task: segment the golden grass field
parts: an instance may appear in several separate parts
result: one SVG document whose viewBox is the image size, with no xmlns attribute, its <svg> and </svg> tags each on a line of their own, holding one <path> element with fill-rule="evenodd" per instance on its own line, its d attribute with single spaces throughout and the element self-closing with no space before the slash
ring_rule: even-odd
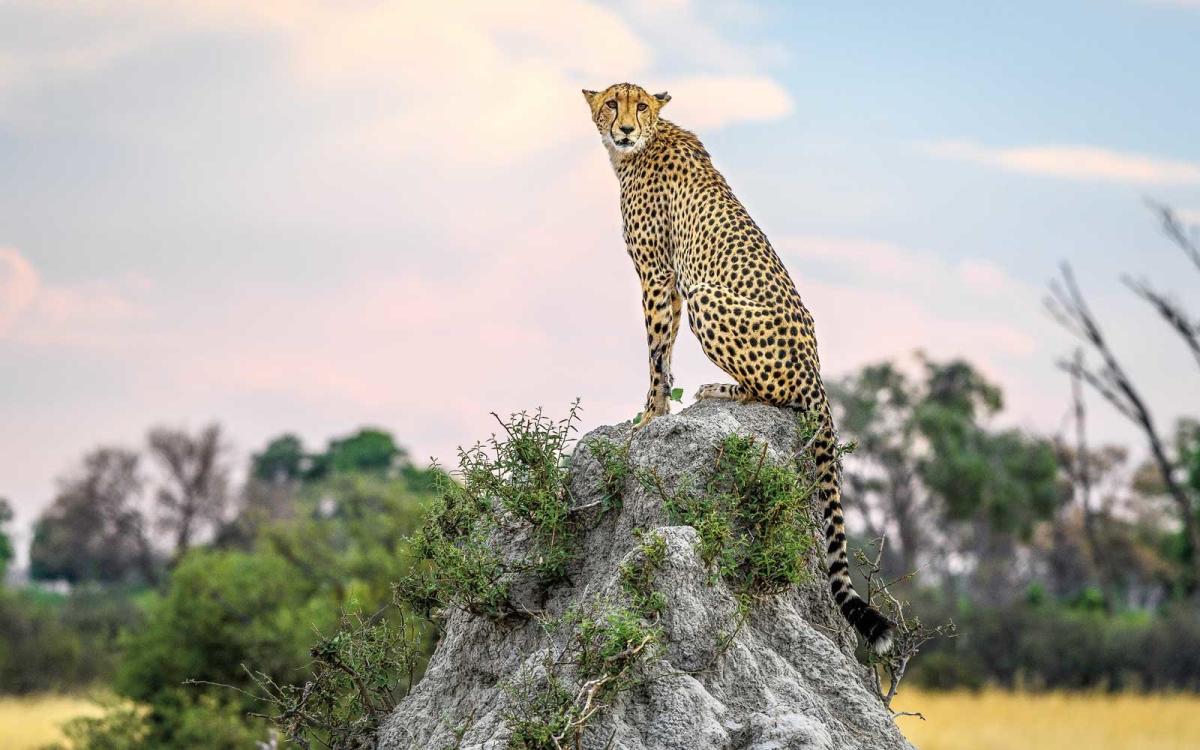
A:
<svg viewBox="0 0 1200 750">
<path fill-rule="evenodd" d="M 0 698 L 0 748 L 7 750 L 31 750 L 63 739 L 59 728 L 62 723 L 74 717 L 85 715 L 97 715 L 102 712 L 98 706 L 85 698 L 68 696 L 47 695 L 30 698 Z"/>
<path fill-rule="evenodd" d="M 989 690 L 976 694 L 963 692 L 935 693 L 906 690 L 895 700 L 897 710 L 919 710 L 925 714 L 926 722 L 912 716 L 898 719 L 901 729 L 920 750 L 1139 750 L 1193 750 L 1200 747 L 1200 696 L 1156 696 L 1085 694 L 1031 694 Z M 99 713 L 99 709 L 85 698 L 44 696 L 30 699 L 0 698 L 0 748 L 7 750 L 33 750 L 61 738 L 57 727 L 64 721 L 78 715 Z"/>
<path fill-rule="evenodd" d="M 897 718 L 900 728 L 916 747 L 922 750 L 1192 750 L 1200 747 L 1200 695 L 1069 694 L 1065 693 L 1040 694 L 986 690 L 976 694 L 961 692 L 930 693 L 907 689 L 892 704 L 898 710 L 921 711 L 927 720 L 912 717 Z"/>
</svg>

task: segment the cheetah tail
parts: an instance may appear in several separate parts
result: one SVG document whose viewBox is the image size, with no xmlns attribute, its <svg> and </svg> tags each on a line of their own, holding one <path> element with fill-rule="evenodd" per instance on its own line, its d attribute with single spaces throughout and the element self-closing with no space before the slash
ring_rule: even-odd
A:
<svg viewBox="0 0 1200 750">
<path fill-rule="evenodd" d="M 824 513 L 828 571 L 831 592 L 843 616 L 864 638 L 876 654 L 888 653 L 892 646 L 896 625 L 876 608 L 870 605 L 855 591 L 849 572 L 846 537 L 841 499 L 841 485 L 840 468 L 834 453 L 836 440 L 831 421 L 826 421 L 827 426 L 815 443 L 816 450 L 815 461 L 822 494 L 825 500 Z"/>
</svg>

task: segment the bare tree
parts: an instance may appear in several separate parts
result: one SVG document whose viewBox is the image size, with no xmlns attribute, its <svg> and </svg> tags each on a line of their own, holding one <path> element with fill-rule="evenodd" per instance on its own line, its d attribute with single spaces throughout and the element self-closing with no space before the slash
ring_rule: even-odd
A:
<svg viewBox="0 0 1200 750">
<path fill-rule="evenodd" d="M 1200 321 L 1196 320 L 1183 308 L 1182 304 L 1169 295 L 1155 290 L 1144 280 L 1136 280 L 1127 275 L 1121 279 L 1134 293 L 1150 304 L 1153 308 L 1174 331 L 1179 334 L 1191 351 L 1198 364 L 1200 364 Z M 1159 214 L 1164 232 L 1195 264 L 1200 270 L 1200 240 L 1194 231 L 1190 233 L 1170 208 L 1159 204 L 1151 203 L 1151 207 Z"/>
<path fill-rule="evenodd" d="M 1115 579 L 1098 531 L 1098 513 L 1093 501 L 1093 464 L 1095 460 L 1088 447 L 1086 425 L 1086 403 L 1084 398 L 1082 372 L 1084 368 L 1083 351 L 1077 348 L 1070 371 L 1073 419 L 1075 431 L 1075 444 L 1072 450 L 1066 448 L 1065 441 L 1059 441 L 1060 462 L 1067 470 L 1074 494 L 1078 498 L 1082 514 L 1084 534 L 1090 556 L 1102 590 L 1105 596 L 1105 606 L 1111 608 L 1116 602 Z"/>
<path fill-rule="evenodd" d="M 155 560 L 138 504 L 144 485 L 137 453 L 119 448 L 100 447 L 87 455 L 79 472 L 60 481 L 60 490 L 54 502 L 37 522 L 30 551 L 32 574 L 37 578 L 77 581 L 121 581 L 139 573 L 151 584 L 157 578 Z"/>
<path fill-rule="evenodd" d="M 165 473 L 165 480 L 156 493 L 159 529 L 173 535 L 174 560 L 178 560 L 192 545 L 197 535 L 219 523 L 223 517 L 229 494 L 229 469 L 225 462 L 225 446 L 219 425 L 212 424 L 194 436 L 183 430 L 160 428 L 152 429 L 148 437 L 149 452 Z"/>
<path fill-rule="evenodd" d="M 1123 283 L 1144 300 L 1148 302 L 1170 327 L 1184 339 L 1198 364 L 1200 364 L 1200 323 L 1192 321 L 1179 302 L 1169 296 L 1153 290 L 1145 280 L 1136 280 L 1127 275 L 1122 277 Z"/>
<path fill-rule="evenodd" d="M 1155 465 L 1161 477 L 1166 493 L 1175 505 L 1185 533 L 1192 565 L 1191 586 L 1200 581 L 1200 529 L 1197 525 L 1193 503 L 1187 491 L 1176 478 L 1174 468 L 1148 407 L 1125 370 L 1117 359 L 1082 294 L 1069 264 L 1063 263 L 1062 268 L 1062 282 L 1052 280 L 1046 305 L 1051 315 L 1066 329 L 1088 346 L 1104 363 L 1098 368 L 1090 368 L 1080 356 L 1074 360 L 1058 362 L 1061 368 L 1094 389 L 1123 416 L 1137 426 L 1146 438 Z"/>
<path fill-rule="evenodd" d="M 1170 207 L 1150 201 L 1149 205 L 1159 216 L 1164 231 L 1171 240 L 1184 251 L 1187 256 L 1200 271 L 1200 230 L 1195 227 L 1188 229 Z"/>
</svg>

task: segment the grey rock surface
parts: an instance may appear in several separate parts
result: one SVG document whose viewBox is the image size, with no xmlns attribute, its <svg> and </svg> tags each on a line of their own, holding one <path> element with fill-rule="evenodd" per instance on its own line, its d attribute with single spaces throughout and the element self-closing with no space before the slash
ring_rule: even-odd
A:
<svg viewBox="0 0 1200 750">
<path fill-rule="evenodd" d="M 728 648 L 721 652 L 721 639 L 735 624 L 736 598 L 721 581 L 713 582 L 696 550 L 697 534 L 691 527 L 672 526 L 659 498 L 631 478 L 624 488 L 622 509 L 604 512 L 598 505 L 579 512 L 579 551 L 570 573 L 570 582 L 545 591 L 528 586 L 521 606 L 554 615 L 581 601 L 619 592 L 619 565 L 638 553 L 633 529 L 657 530 L 667 539 L 667 559 L 656 575 L 655 587 L 667 596 L 662 621 L 666 644 L 655 666 L 656 679 L 620 695 L 614 704 L 590 723 L 581 745 L 590 750 L 882 750 L 911 748 L 869 685 L 867 670 L 854 659 L 852 639 L 831 601 L 816 554 L 808 583 L 756 605 Z M 496 624 L 458 612 L 452 614 L 424 678 L 381 727 L 378 746 L 382 750 L 434 749 L 503 750 L 507 744 L 505 681 L 524 668 L 536 670 L 553 644 L 545 629 L 532 619 Z M 798 449 L 796 413 L 764 405 L 705 401 L 653 422 L 632 436 L 630 456 L 634 466 L 654 468 L 668 487 L 684 476 L 709 477 L 720 442 L 733 431 L 767 442 L 772 459 L 789 460 Z M 601 468 L 585 446 L 593 439 L 630 440 L 631 424 L 597 428 L 582 439 L 573 454 L 570 485 L 575 505 L 584 507 L 602 498 Z M 452 730 L 465 725 L 467 729 L 458 746 Z"/>
</svg>

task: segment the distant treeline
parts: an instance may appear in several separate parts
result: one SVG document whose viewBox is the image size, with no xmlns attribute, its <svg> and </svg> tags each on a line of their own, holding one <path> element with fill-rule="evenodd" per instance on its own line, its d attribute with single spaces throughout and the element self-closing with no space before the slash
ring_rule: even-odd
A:
<svg viewBox="0 0 1200 750">
<path fill-rule="evenodd" d="M 105 687 L 142 708 L 117 705 L 103 719 L 80 721 L 71 728 L 72 748 L 246 748 L 268 738 L 268 723 L 246 715 L 266 708 L 247 669 L 285 686 L 303 681 L 313 660 L 310 651 L 321 634 L 333 634 L 344 612 L 387 613 L 394 585 L 410 567 L 406 541 L 416 527 L 441 471 L 415 466 L 387 432 L 368 428 L 331 442 L 325 451 L 309 452 L 295 436 L 282 435 L 252 457 L 245 486 L 231 488 L 231 452 L 216 426 L 196 432 L 154 429 L 141 450 L 107 446 L 92 451 L 62 480 L 56 500 L 37 523 L 31 550 L 35 586 L 0 591 L 0 691 L 17 694 Z M 40 581 L 69 581 L 69 594 L 38 587 Z"/>
<path fill-rule="evenodd" d="M 75 727 L 76 747 L 97 747 L 134 737 L 147 748 L 241 747 L 266 737 L 267 726 L 246 714 L 265 709 L 243 664 L 282 685 L 303 682 L 317 635 L 331 633 L 343 611 L 389 612 L 393 584 L 406 576 L 413 556 L 405 543 L 446 474 L 415 466 L 389 433 L 371 428 L 331 442 L 324 451 L 309 452 L 296 436 L 282 435 L 252 457 L 244 487 L 232 488 L 230 454 L 219 428 L 197 432 L 153 430 L 143 450 L 102 447 L 86 455 L 38 523 L 30 551 L 37 579 L 71 581 L 70 594 L 53 594 L 34 587 L 0 593 L 0 683 L 6 692 L 22 693 L 106 685 L 146 708 L 139 714 L 116 708 L 107 718 Z M 1094 490 L 1092 530 L 1103 543 L 1102 557 L 1090 546 L 1077 484 L 1078 454 L 1062 439 L 988 427 L 1003 402 L 1001 391 L 967 363 L 921 360 L 915 377 L 890 364 L 871 366 L 830 386 L 846 437 L 858 444 L 846 467 L 847 501 L 859 545 L 885 535 L 884 573 L 896 579 L 920 571 L 896 586 L 914 614 L 931 624 L 953 619 L 959 635 L 928 644 L 910 669 L 911 680 L 937 687 L 1016 685 L 1033 688 L 1200 689 L 1200 619 L 1194 606 L 1187 544 L 1150 470 L 1129 463 L 1126 452 L 1105 446 L 1088 453 Z M 1181 463 L 1200 447 L 1200 436 L 1185 423 L 1178 430 Z"/>
</svg>

